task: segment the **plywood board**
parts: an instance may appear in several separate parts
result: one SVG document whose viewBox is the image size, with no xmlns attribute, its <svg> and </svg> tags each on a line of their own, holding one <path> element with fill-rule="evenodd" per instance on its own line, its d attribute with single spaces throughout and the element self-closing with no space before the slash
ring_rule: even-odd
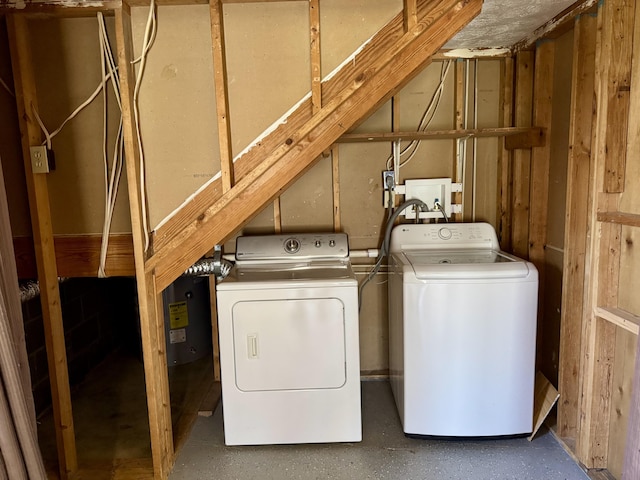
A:
<svg viewBox="0 0 640 480">
<path fill-rule="evenodd" d="M 150 228 L 154 227 L 181 204 L 190 195 L 220 170 L 218 139 L 209 10 L 208 4 L 191 6 L 168 6 L 158 7 L 158 34 L 149 54 L 140 91 L 139 105 L 146 169 Z M 132 24 L 135 55 L 139 55 L 148 11 L 146 7 L 132 8 Z"/>
<path fill-rule="evenodd" d="M 640 279 L 638 267 L 640 264 L 640 252 L 638 248 L 640 245 L 640 228 L 636 227 L 622 227 L 622 234 L 621 251 L 618 302 L 618 307 L 634 314 L 640 315 L 640 297 L 638 293 L 640 290 Z"/>
<path fill-rule="evenodd" d="M 616 333 L 615 356 L 613 367 L 613 374 L 610 419 L 609 426 L 610 430 L 609 437 L 607 469 L 612 473 L 615 478 L 621 479 L 623 466 L 630 405 L 632 397 L 632 388 L 635 364 L 637 336 L 621 328 L 617 328 Z"/>
<path fill-rule="evenodd" d="M 52 133 L 81 104 L 92 94 L 101 81 L 100 53 L 98 39 L 98 25 L 95 18 L 38 18 L 29 20 L 29 29 L 38 93 L 39 114 L 48 130 Z M 103 225 L 104 199 L 104 166 L 102 152 L 103 118 L 102 97 L 98 97 L 61 131 L 53 140 L 53 148 L 56 158 L 56 171 L 48 175 L 52 219 L 55 234 L 101 233 Z M 131 232 L 127 199 L 127 191 L 124 187 L 120 189 L 112 223 L 112 233 L 122 233 Z M 111 91 L 109 97 L 109 138 L 112 145 L 118 123 L 117 113 L 118 107 Z M 108 32 L 114 45 L 113 18 L 107 18 Z M 122 186 L 127 180 L 123 174 Z"/>
</svg>

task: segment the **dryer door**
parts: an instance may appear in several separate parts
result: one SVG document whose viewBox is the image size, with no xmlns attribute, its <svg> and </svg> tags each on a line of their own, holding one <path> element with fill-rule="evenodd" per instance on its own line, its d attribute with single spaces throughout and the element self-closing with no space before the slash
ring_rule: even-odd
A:
<svg viewBox="0 0 640 480">
<path fill-rule="evenodd" d="M 233 307 L 233 335 L 236 384 L 241 391 L 295 390 L 341 388 L 346 380 L 345 353 L 345 323 L 343 302 L 336 298 L 310 298 L 293 300 L 280 299 L 238 302 Z"/>
</svg>

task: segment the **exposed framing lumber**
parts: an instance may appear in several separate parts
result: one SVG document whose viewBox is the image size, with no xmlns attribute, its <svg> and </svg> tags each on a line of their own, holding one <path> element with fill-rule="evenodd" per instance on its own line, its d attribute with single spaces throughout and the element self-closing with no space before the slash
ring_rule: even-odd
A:
<svg viewBox="0 0 640 480">
<path fill-rule="evenodd" d="M 551 150 L 550 141 L 545 145 L 532 149 L 531 156 L 530 197 L 528 240 L 528 258 L 536 267 L 538 271 L 538 321 L 537 344 L 541 345 L 545 326 L 543 320 L 546 272 L 545 249 L 547 238 L 547 227 L 549 196 L 549 181 Z M 538 44 L 535 54 L 535 64 L 533 94 L 533 123 L 551 131 L 553 114 L 552 107 L 555 55 L 555 42 L 546 41 Z"/>
<path fill-rule="evenodd" d="M 353 61 L 345 65 L 338 76 L 333 78 L 334 84 L 347 83 L 339 93 L 331 95 L 325 106 L 302 125 L 297 124 L 298 117 L 294 112 L 295 121 L 288 121 L 245 154 L 263 152 L 262 161 L 237 183 L 232 190 L 217 200 L 211 199 L 196 216 L 195 221 L 189 221 L 165 243 L 161 249 L 156 249 L 153 256 L 147 263 L 147 272 L 156 270 L 158 288 L 163 289 L 207 250 L 212 243 L 219 243 L 229 237 L 267 203 L 273 199 L 274 194 L 289 184 L 310 167 L 323 151 L 348 129 L 385 101 L 419 72 L 428 62 L 432 54 L 448 39 L 479 13 L 482 1 L 476 0 L 459 2 L 443 0 L 435 4 L 428 2 L 430 8 L 420 20 L 415 30 L 396 38 L 395 42 L 369 45 Z M 185 221 L 184 212 L 188 217 L 196 213 L 186 203 L 172 228 Z M 198 203 L 211 194 L 203 190 L 191 203 Z M 273 144 L 267 139 L 283 137 L 283 141 Z M 297 111 L 308 108 L 303 104 Z M 353 80 L 345 81 L 353 75 Z M 323 99 L 327 98 L 323 89 Z"/>
<path fill-rule="evenodd" d="M 230 190 L 234 182 L 234 176 L 231 146 L 231 134 L 229 112 L 228 89 L 226 66 L 223 12 L 220 0 L 210 0 L 210 12 L 215 89 L 219 146 L 222 187 L 223 192 Z"/>
<path fill-rule="evenodd" d="M 592 119 L 595 64 L 596 28 L 596 16 L 584 15 L 577 19 L 575 24 L 572 72 L 572 91 L 569 136 L 569 154 L 567 172 L 567 181 L 564 256 L 563 261 L 563 289 L 561 316 L 559 377 L 559 389 L 561 396 L 558 406 L 558 436 L 575 439 L 577 431 L 579 404 L 579 394 L 582 334 L 583 302 L 585 275 L 585 258 L 587 251 L 590 173 L 592 166 L 591 144 L 592 138 Z"/>
<path fill-rule="evenodd" d="M 512 227 L 511 211 L 512 199 L 512 175 L 513 153 L 505 148 L 505 141 L 501 140 L 498 155 L 499 186 L 497 204 L 498 208 L 497 217 L 499 220 L 499 237 L 501 248 L 507 251 L 511 251 L 512 247 L 511 231 Z M 514 78 L 514 60 L 511 56 L 501 60 L 501 75 L 500 104 L 502 109 L 501 124 L 502 128 L 511 126 L 513 122 Z"/>
<path fill-rule="evenodd" d="M 310 45 L 311 84 L 312 98 L 312 111 L 315 115 L 322 107 L 322 89 L 321 82 L 322 78 L 321 65 L 321 52 L 320 29 L 320 7 L 319 0 L 309 0 Z"/>
<path fill-rule="evenodd" d="M 331 150 L 332 172 L 332 182 L 333 204 L 333 223 L 335 232 L 341 232 L 341 225 L 340 190 L 340 173 L 339 150 L 339 145 L 334 145 Z"/>
<path fill-rule="evenodd" d="M 616 326 L 595 316 L 596 308 L 617 308 L 617 286 L 620 267 L 621 225 L 598 222 L 597 215 L 599 211 L 617 211 L 620 194 L 605 194 L 609 176 L 607 170 L 612 162 L 607 158 L 614 153 L 626 156 L 626 147 L 610 143 L 624 141 L 624 136 L 610 133 L 610 109 L 619 107 L 617 99 L 612 99 L 610 93 L 619 77 L 618 67 L 612 67 L 611 60 L 616 57 L 611 50 L 629 48 L 621 43 L 632 43 L 632 37 L 621 37 L 612 43 L 614 33 L 621 27 L 613 22 L 622 20 L 614 13 L 625 5 L 627 0 L 611 0 L 600 5 L 597 23 L 595 93 L 595 114 L 592 149 L 595 159 L 590 181 L 589 210 L 589 227 L 592 232 L 587 260 L 587 287 L 584 310 L 581 357 L 585 359 L 581 364 L 580 412 L 576 448 L 579 459 L 589 468 L 607 468 L 608 452 L 613 360 L 616 342 L 615 334 Z M 622 158 L 622 170 L 627 158 Z"/>
<path fill-rule="evenodd" d="M 404 141 L 417 140 L 435 140 L 450 139 L 473 138 L 485 138 L 506 137 L 523 135 L 527 137 L 543 137 L 544 129 L 539 127 L 499 127 L 495 128 L 488 128 L 470 129 L 458 128 L 451 130 L 436 130 L 401 132 L 369 133 L 354 133 L 344 134 L 336 140 L 336 143 L 355 143 L 378 142 L 392 142 L 399 139 Z M 530 148 L 535 145 L 528 143 L 527 146 L 517 148 Z M 540 144 L 537 140 L 535 143 Z"/>
<path fill-rule="evenodd" d="M 640 317 L 631 313 L 618 308 L 611 308 L 597 307 L 595 310 L 595 315 L 600 318 L 618 326 L 638 336 L 640 329 Z"/>
<path fill-rule="evenodd" d="M 518 149 L 513 152 L 513 188 L 512 221 L 512 245 L 513 253 L 525 259 L 528 255 L 528 240 L 530 196 L 531 150 L 527 149 Z M 515 97 L 514 118 L 516 127 L 532 127 L 533 101 L 534 53 L 530 51 L 521 51 L 516 55 L 515 74 Z"/>
<path fill-rule="evenodd" d="M 72 235 L 66 236 L 54 235 L 54 245 L 58 275 L 62 277 L 96 277 L 99 263 L 101 240 L 101 235 Z M 135 276 L 132 238 L 130 234 L 111 234 L 109 238 L 106 269 L 107 276 Z M 37 278 L 37 269 L 32 237 L 13 237 L 13 243 L 17 265 L 18 277 L 22 279 L 32 279 Z"/>
<path fill-rule="evenodd" d="M 40 129 L 33 116 L 32 109 L 37 107 L 38 103 L 30 47 L 27 19 L 19 15 L 9 15 L 7 19 L 17 108 L 22 140 L 22 149 L 27 187 L 38 274 L 41 288 L 41 301 L 52 398 L 53 413 L 60 475 L 65 480 L 76 472 L 78 467 L 74 425 L 67 364 L 66 351 L 51 218 L 47 180 L 46 174 L 33 174 L 30 158 L 30 146 L 42 144 L 42 137 Z"/>
<path fill-rule="evenodd" d="M 603 43 L 609 52 L 607 58 L 609 81 L 606 93 L 609 104 L 607 111 L 607 123 L 609 127 L 606 132 L 607 154 L 605 158 L 605 168 L 604 191 L 610 193 L 616 193 L 624 191 L 628 123 L 630 104 L 631 71 L 632 59 L 635 5 L 635 1 L 616 2 L 616 8 L 606 9 L 606 22 L 613 28 L 605 28 L 603 32 Z"/>
<path fill-rule="evenodd" d="M 622 477 L 627 480 L 640 477 L 640 431 L 637 427 L 640 423 L 640 355 L 636 353 L 635 366 L 635 371 L 633 379 L 632 396 L 629 414 L 627 434 L 624 457 Z M 639 337 L 636 352 L 640 352 L 640 335 Z"/>
<path fill-rule="evenodd" d="M 517 134 L 509 135 L 505 136 L 504 143 L 504 148 L 507 150 L 528 149 L 547 146 L 548 144 L 545 137 L 545 133 L 549 128 L 541 128 L 538 126 Z"/>
<path fill-rule="evenodd" d="M 138 298 L 148 412 L 154 477 L 161 479 L 167 478 L 174 461 L 175 452 L 173 442 L 167 365 L 165 344 L 163 310 L 161 290 L 156 287 L 156 279 L 153 271 L 145 272 L 144 232 L 142 225 L 142 208 L 139 189 L 139 156 L 133 116 L 133 97 L 134 79 L 130 12 L 124 8 L 115 10 L 116 18 L 115 22 L 119 70 L 122 95 L 122 108 L 127 178 L 129 196 Z"/>
<path fill-rule="evenodd" d="M 417 13 L 417 5 L 416 0 L 403 0 L 404 31 L 407 32 L 413 29 L 417 23 L 418 14 Z"/>
<path fill-rule="evenodd" d="M 621 225 L 627 226 L 640 227 L 640 214 L 635 214 L 620 212 L 598 212 L 597 216 L 597 220 L 601 222 L 611 223 Z"/>
</svg>

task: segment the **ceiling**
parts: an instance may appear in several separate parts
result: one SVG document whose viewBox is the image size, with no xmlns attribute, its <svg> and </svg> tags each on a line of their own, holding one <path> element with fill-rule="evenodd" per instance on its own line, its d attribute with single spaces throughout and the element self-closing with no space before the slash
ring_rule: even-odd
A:
<svg viewBox="0 0 640 480">
<path fill-rule="evenodd" d="M 445 49 L 470 49 L 510 47 L 529 36 L 539 27 L 576 2 L 575 0 L 484 0 L 481 14 L 444 46 Z"/>
</svg>

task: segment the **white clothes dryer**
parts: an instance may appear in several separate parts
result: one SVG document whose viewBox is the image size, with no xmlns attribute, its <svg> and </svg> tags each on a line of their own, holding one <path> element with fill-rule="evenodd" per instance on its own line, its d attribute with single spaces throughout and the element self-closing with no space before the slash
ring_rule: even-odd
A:
<svg viewBox="0 0 640 480">
<path fill-rule="evenodd" d="M 500 251 L 495 230 L 487 223 L 399 225 L 392 232 L 390 246 L 389 317 L 390 381 L 405 434 L 451 437 L 480 437 L 524 434 L 532 431 L 535 369 L 538 275 L 533 264 Z"/>
<path fill-rule="evenodd" d="M 217 285 L 217 292 L 224 430 L 226 445 L 354 442 L 362 440 L 357 282 L 350 263 L 347 236 L 343 234 L 303 234 L 238 237 L 236 247 L 236 264 L 228 277 Z"/>
</svg>

